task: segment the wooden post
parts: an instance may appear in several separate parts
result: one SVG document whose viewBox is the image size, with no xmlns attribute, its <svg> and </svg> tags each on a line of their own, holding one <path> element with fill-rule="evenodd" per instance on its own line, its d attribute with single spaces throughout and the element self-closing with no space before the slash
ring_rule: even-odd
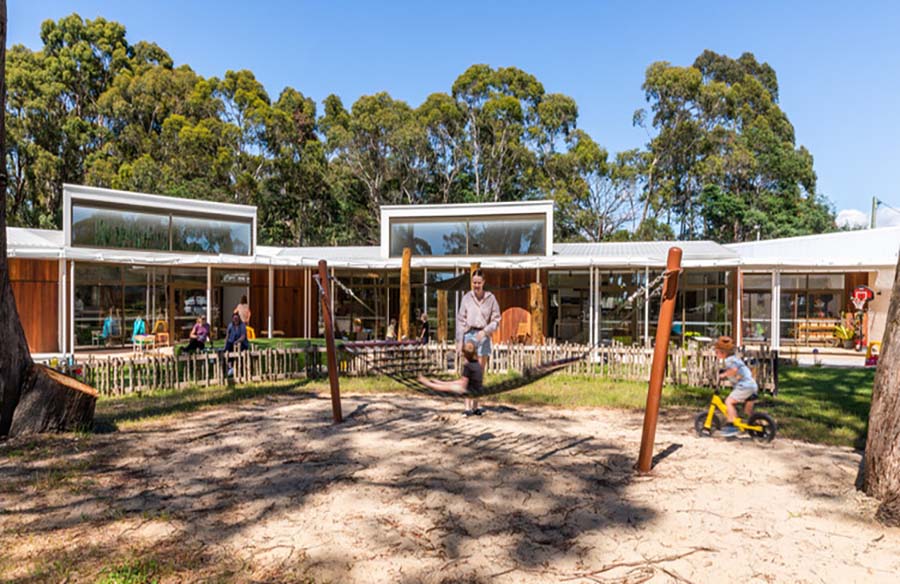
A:
<svg viewBox="0 0 900 584">
<path fill-rule="evenodd" d="M 540 283 L 535 282 L 530 284 L 529 293 L 529 304 L 531 315 L 531 342 L 535 345 L 541 345 L 544 343 L 543 320 L 543 291 Z"/>
<path fill-rule="evenodd" d="M 410 338 L 410 310 L 411 290 L 410 277 L 411 255 L 411 248 L 407 247 L 403 249 L 400 279 L 400 307 L 399 330 L 397 333 L 397 340 L 404 340 Z"/>
<path fill-rule="evenodd" d="M 321 259 L 318 264 L 318 269 L 321 286 L 321 304 L 325 329 L 325 336 L 327 352 L 327 363 L 331 394 L 334 423 L 342 423 L 342 417 L 334 335 L 330 302 L 327 262 Z"/>
<path fill-rule="evenodd" d="M 437 290 L 437 323 L 436 338 L 439 343 L 444 343 L 447 339 L 448 313 L 447 294 L 447 290 Z"/>
<path fill-rule="evenodd" d="M 659 317 L 653 356 L 638 464 L 638 471 L 645 473 L 651 470 L 653 450 L 663 382 L 668 355 L 668 348 L 675 307 L 682 254 L 682 250 L 676 246 L 669 249 Z"/>
</svg>

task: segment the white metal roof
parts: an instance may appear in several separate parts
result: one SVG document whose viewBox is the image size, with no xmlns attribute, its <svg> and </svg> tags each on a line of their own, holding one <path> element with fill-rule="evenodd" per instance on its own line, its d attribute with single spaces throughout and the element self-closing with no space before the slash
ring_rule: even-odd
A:
<svg viewBox="0 0 900 584">
<path fill-rule="evenodd" d="M 893 267 L 897 264 L 900 247 L 900 227 L 887 227 L 873 229 L 849 231 L 724 245 L 739 256 L 741 265 L 746 268 L 791 268 L 840 268 Z"/>
<path fill-rule="evenodd" d="M 735 252 L 713 241 L 688 241 L 678 242 L 654 241 L 652 242 L 614 242 L 592 243 L 557 243 L 554 248 L 554 258 L 576 258 L 587 257 L 592 259 L 591 265 L 646 265 L 652 267 L 665 266 L 669 249 L 674 246 L 683 250 L 682 263 L 683 267 L 717 267 L 738 266 L 739 258 Z"/>
<path fill-rule="evenodd" d="M 197 199 L 190 199 L 161 195 L 134 192 L 65 183 L 63 187 L 64 198 L 71 198 L 88 201 L 107 203 L 118 205 L 139 206 L 157 208 L 167 211 L 183 211 L 248 218 L 255 218 L 257 208 L 254 206 Z"/>
<path fill-rule="evenodd" d="M 40 259 L 54 259 L 62 257 L 64 245 L 63 231 L 29 228 L 7 227 L 7 256 L 12 257 L 22 257 Z"/>
<path fill-rule="evenodd" d="M 668 249 L 675 245 L 683 249 L 683 266 L 687 268 L 704 268 L 742 266 L 746 269 L 791 268 L 805 269 L 874 268 L 896 266 L 900 244 L 900 226 L 869 230 L 855 231 L 735 244 L 721 245 L 710 241 L 577 243 L 555 244 L 554 256 L 446 257 L 413 257 L 412 266 L 433 269 L 450 269 L 469 266 L 470 262 L 479 261 L 485 268 L 576 269 L 597 266 L 613 268 L 661 267 L 665 265 Z M 63 231 L 7 227 L 8 256 L 38 259 L 72 259 L 86 261 L 157 265 L 315 267 L 320 259 L 326 259 L 331 267 L 369 269 L 395 269 L 400 267 L 401 258 L 381 258 L 378 246 L 291 247 L 257 246 L 255 256 L 198 254 L 100 249 L 64 246 Z"/>
</svg>

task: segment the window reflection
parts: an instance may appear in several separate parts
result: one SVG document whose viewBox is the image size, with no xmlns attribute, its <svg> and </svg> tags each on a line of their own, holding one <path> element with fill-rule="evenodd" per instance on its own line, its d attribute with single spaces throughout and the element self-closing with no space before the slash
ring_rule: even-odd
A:
<svg viewBox="0 0 900 584">
<path fill-rule="evenodd" d="M 72 234 L 72 245 L 96 246 L 94 247 L 162 250 L 169 250 L 169 217 L 165 215 L 88 207 L 77 205 L 73 207 Z"/>
<path fill-rule="evenodd" d="M 469 255 L 546 255 L 546 220 L 544 216 L 534 217 L 508 216 L 474 220 L 459 219 L 439 221 L 419 220 L 392 221 L 390 228 L 390 256 L 395 257 L 402 255 L 403 249 L 407 247 L 412 249 L 413 255 L 422 256 Z"/>
<path fill-rule="evenodd" d="M 391 224 L 391 256 L 401 256 L 405 247 L 411 247 L 413 255 L 424 256 L 465 255 L 467 243 L 465 222 L 458 221 L 450 222 L 400 222 Z"/>
<path fill-rule="evenodd" d="M 507 218 L 500 220 L 470 221 L 469 226 L 469 253 L 480 255 L 543 255 L 545 251 L 545 226 L 544 219 L 516 218 Z"/>
<path fill-rule="evenodd" d="M 172 221 L 172 251 L 184 251 L 204 253 L 224 253 L 245 255 L 250 253 L 251 243 L 251 223 L 246 223 L 173 216 Z"/>
<path fill-rule="evenodd" d="M 72 209 L 72 229 L 71 240 L 73 245 L 91 247 L 208 253 L 226 253 L 244 255 L 252 254 L 252 222 L 204 217 L 186 217 L 168 213 L 160 214 L 139 211 L 93 207 L 75 204 Z"/>
</svg>

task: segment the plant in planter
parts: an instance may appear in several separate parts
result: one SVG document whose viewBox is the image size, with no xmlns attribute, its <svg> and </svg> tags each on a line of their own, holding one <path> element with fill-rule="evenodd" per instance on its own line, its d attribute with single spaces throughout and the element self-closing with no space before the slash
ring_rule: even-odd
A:
<svg viewBox="0 0 900 584">
<path fill-rule="evenodd" d="M 855 332 L 853 328 L 843 325 L 836 325 L 833 335 L 841 341 L 843 348 L 848 349 L 854 348 Z"/>
</svg>

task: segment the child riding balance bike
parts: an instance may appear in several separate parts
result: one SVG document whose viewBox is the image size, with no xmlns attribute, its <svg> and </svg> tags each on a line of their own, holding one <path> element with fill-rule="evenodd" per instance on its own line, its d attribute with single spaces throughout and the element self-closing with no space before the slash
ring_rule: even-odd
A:
<svg viewBox="0 0 900 584">
<path fill-rule="evenodd" d="M 731 379 L 733 389 L 723 403 L 717 386 L 708 409 L 695 417 L 695 429 L 700 436 L 709 436 L 721 427 L 722 436 L 729 438 L 734 437 L 741 432 L 746 432 L 751 436 L 768 442 L 774 438 L 776 431 L 775 420 L 765 413 L 753 413 L 753 407 L 758 395 L 758 386 L 752 375 L 751 370 L 742 359 L 735 354 L 734 342 L 730 337 L 722 336 L 715 342 L 716 358 L 724 360 L 725 368 L 719 372 L 719 380 Z M 737 404 L 744 402 L 744 412 L 747 418 L 745 423 L 737 414 Z M 726 416 L 727 423 L 722 427 L 719 411 Z"/>
</svg>

